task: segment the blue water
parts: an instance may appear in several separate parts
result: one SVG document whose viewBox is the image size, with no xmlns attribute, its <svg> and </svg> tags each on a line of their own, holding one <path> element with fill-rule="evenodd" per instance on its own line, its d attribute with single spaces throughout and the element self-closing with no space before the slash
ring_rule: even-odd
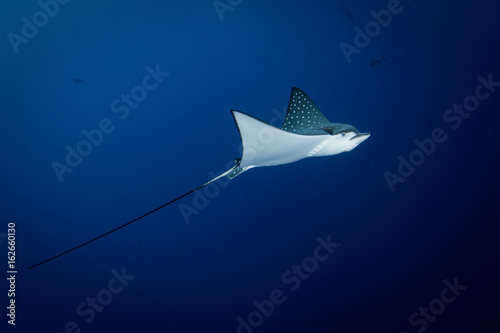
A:
<svg viewBox="0 0 500 333">
<path fill-rule="evenodd" d="M 217 10 L 212 1 L 73 1 L 5 1 L 0 6 L 1 49 L 0 178 L 0 245 L 2 332 L 386 332 L 498 332 L 498 281 L 500 213 L 498 135 L 500 95 L 498 57 L 498 4 L 492 1 L 403 1 L 389 6 L 394 13 L 380 16 L 383 28 L 370 13 L 388 9 L 387 1 L 219 1 Z M 372 136 L 351 152 L 274 167 L 258 168 L 187 197 L 111 235 L 31 270 L 27 268 L 125 223 L 203 184 L 241 155 L 240 139 L 230 109 L 241 110 L 265 121 L 281 123 L 293 85 L 307 92 L 330 121 L 350 124 Z M 15 223 L 15 296 L 8 297 L 7 239 L 9 222 Z M 357 40 L 359 48 L 346 59 L 339 45 L 355 47 L 356 27 L 363 31 L 368 23 L 369 35 Z M 15 300 L 15 325 L 7 323 L 10 300 Z M 462 115 L 447 109 L 469 102 Z M 410 159 L 418 166 L 398 166 Z M 427 144 L 420 149 L 414 140 Z"/>
</svg>

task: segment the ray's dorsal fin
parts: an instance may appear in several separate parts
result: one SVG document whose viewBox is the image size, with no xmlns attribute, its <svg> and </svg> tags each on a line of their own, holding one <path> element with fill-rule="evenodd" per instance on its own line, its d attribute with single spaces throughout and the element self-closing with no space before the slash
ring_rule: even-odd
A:
<svg viewBox="0 0 500 333">
<path fill-rule="evenodd" d="M 324 134 L 324 131 L 319 129 L 330 123 L 326 117 L 322 113 L 310 97 L 299 88 L 293 87 L 292 90 L 289 102 L 288 110 L 283 124 L 282 129 L 286 131 L 298 134 Z"/>
</svg>

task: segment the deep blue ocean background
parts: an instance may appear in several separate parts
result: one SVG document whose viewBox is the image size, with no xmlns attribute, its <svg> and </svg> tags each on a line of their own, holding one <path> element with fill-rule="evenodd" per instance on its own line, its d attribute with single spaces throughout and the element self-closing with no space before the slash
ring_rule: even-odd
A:
<svg viewBox="0 0 500 333">
<path fill-rule="evenodd" d="M 0 208 L 1 332 L 319 332 L 499 332 L 499 284 L 500 160 L 499 155 L 500 87 L 496 88 L 456 130 L 442 119 L 446 111 L 476 92 L 480 76 L 500 82 L 498 2 L 401 0 L 399 13 L 348 63 L 339 46 L 342 42 L 353 44 L 356 26 L 362 29 L 373 19 L 369 12 L 386 9 L 388 1 L 222 1 L 230 9 L 219 16 L 212 1 L 67 1 L 33 36 L 14 48 L 8 33 L 22 36 L 23 18 L 43 20 L 40 2 L 4 0 L 0 5 L 1 50 L 0 175 Z M 293 86 L 299 87 L 311 97 L 330 121 L 350 124 L 372 136 L 351 152 L 284 165 L 250 170 L 210 192 L 191 195 L 107 237 L 33 269 L 27 268 L 133 219 L 206 182 L 241 155 L 239 134 L 229 110 L 241 110 L 265 121 L 279 123 Z M 414 141 L 428 139 L 435 128 L 441 128 L 448 138 L 392 192 L 383 174 L 398 173 L 399 155 L 407 159 L 417 147 Z M 53 168 L 54 161 L 65 165 L 68 146 L 74 149 L 106 117 L 114 129 L 60 181 Z M 123 119 L 111 109 L 113 102 L 142 84 L 148 67 L 170 73 Z M 281 276 L 315 252 L 318 237 L 340 244 L 330 256 L 311 270 L 295 291 Z M 13 220 L 16 225 L 16 326 L 7 324 L 7 225 Z M 238 318 L 259 320 L 254 301 L 264 302 L 278 288 L 287 299 L 253 328 L 238 328 Z M 468 286 L 441 309 L 445 280 Z M 408 317 L 431 304 L 440 313 L 431 320 L 411 325 Z M 88 301 L 96 297 L 106 304 L 90 318 Z M 179 207 L 197 209 L 187 224 Z M 113 272 L 131 276 L 122 289 Z M 387 61 L 369 65 L 383 54 Z"/>
</svg>

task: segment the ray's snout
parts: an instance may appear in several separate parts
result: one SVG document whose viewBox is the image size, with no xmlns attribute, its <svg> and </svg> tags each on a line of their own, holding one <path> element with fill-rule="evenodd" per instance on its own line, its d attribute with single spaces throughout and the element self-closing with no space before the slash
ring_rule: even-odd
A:
<svg viewBox="0 0 500 333">
<path fill-rule="evenodd" d="M 360 143 L 367 139 L 369 136 L 370 138 L 371 133 L 358 133 L 349 140 L 353 140 L 356 139 Z"/>
</svg>

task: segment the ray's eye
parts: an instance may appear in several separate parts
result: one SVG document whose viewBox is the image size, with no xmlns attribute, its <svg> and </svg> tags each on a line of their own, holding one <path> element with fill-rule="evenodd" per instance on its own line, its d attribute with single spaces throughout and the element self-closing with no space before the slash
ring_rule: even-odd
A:
<svg viewBox="0 0 500 333">
<path fill-rule="evenodd" d="M 346 136 L 346 132 L 344 131 L 345 132 L 341 132 L 341 136 L 344 137 Z"/>
</svg>

